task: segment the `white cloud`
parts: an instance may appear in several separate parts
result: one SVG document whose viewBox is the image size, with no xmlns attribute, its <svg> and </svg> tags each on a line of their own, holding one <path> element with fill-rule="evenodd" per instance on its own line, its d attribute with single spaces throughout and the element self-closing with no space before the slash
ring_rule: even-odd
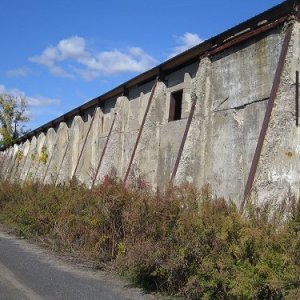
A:
<svg viewBox="0 0 300 300">
<path fill-rule="evenodd" d="M 44 96 L 39 96 L 35 97 L 26 97 L 27 101 L 28 99 L 28 104 L 31 106 L 45 106 L 56 105 L 56 106 L 60 105 L 60 101 L 59 99 L 43 97 Z"/>
<path fill-rule="evenodd" d="M 172 48 L 171 52 L 168 57 L 169 58 L 171 58 L 189 49 L 198 44 L 202 43 L 204 40 L 200 38 L 197 34 L 188 32 L 187 32 L 182 36 L 180 36 L 176 38 L 178 44 L 179 45 L 173 48 Z"/>
<path fill-rule="evenodd" d="M 156 60 L 139 48 L 129 48 L 127 53 L 122 52 L 116 49 L 110 51 L 106 51 L 98 53 L 93 56 L 88 56 L 79 58 L 79 62 L 85 66 L 88 70 L 97 72 L 100 74 L 109 74 L 125 72 L 141 72 L 149 68 L 156 63 Z"/>
<path fill-rule="evenodd" d="M 87 49 L 85 38 L 75 36 L 68 39 L 61 40 L 55 47 L 51 46 L 44 50 L 41 55 L 29 58 L 29 60 L 38 64 L 46 66 L 49 70 L 54 75 L 71 79 L 78 75 L 87 80 L 91 80 L 101 75 L 113 74 L 127 72 L 142 72 L 157 64 L 156 60 L 148 54 L 144 52 L 141 48 L 135 47 L 128 48 L 127 51 L 121 51 L 117 49 L 114 49 L 110 51 L 94 52 Z M 69 65 L 66 64 L 67 61 Z"/>
<path fill-rule="evenodd" d="M 73 75 L 65 71 L 63 68 L 56 65 L 56 61 L 58 60 L 62 60 L 61 55 L 61 54 L 57 48 L 51 46 L 44 50 L 42 54 L 40 56 L 36 56 L 29 58 L 29 60 L 38 64 L 46 66 L 53 75 L 70 79 L 73 79 L 74 77 Z"/>
<path fill-rule="evenodd" d="M 61 59 L 76 59 L 81 57 L 87 55 L 85 48 L 86 48 L 86 44 L 85 39 L 81 37 L 76 36 L 68 39 L 63 40 L 58 43 L 57 48 L 59 50 L 61 57 Z"/>
<path fill-rule="evenodd" d="M 0 85 L 0 94 L 8 94 L 13 96 L 17 98 L 18 99 L 26 99 L 28 103 L 29 106 L 36 107 L 47 106 L 54 105 L 58 105 L 60 104 L 60 100 L 58 99 L 54 99 L 41 96 L 37 96 L 31 97 L 33 96 L 28 96 L 22 91 L 16 88 L 12 89 L 7 89 L 4 85 Z"/>
<path fill-rule="evenodd" d="M 56 48 L 52 47 L 47 47 L 49 48 L 45 49 L 41 55 L 29 58 L 30 61 L 43 65 L 50 67 L 53 66 L 54 63 L 58 56 L 58 52 Z"/>
<path fill-rule="evenodd" d="M 70 79 L 74 79 L 75 77 L 74 75 L 66 71 L 61 67 L 54 65 L 50 67 L 49 68 L 50 72 L 54 75 L 56 76 L 65 78 Z"/>
<path fill-rule="evenodd" d="M 26 68 L 20 68 L 16 69 L 9 70 L 6 72 L 6 76 L 9 77 L 26 77 L 30 72 L 31 71 Z"/>
</svg>

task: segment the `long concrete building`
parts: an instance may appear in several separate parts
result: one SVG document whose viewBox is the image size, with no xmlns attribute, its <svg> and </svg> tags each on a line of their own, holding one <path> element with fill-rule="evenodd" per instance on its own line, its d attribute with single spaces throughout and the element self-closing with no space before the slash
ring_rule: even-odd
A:
<svg viewBox="0 0 300 300">
<path fill-rule="evenodd" d="M 206 41 L 144 73 L 23 136 L 0 152 L 3 162 L 0 172 L 2 178 L 21 181 L 32 180 L 47 183 L 53 182 L 57 184 L 67 181 L 74 177 L 91 187 L 101 182 L 106 175 L 113 173 L 125 182 L 130 182 L 133 177 L 141 176 L 155 189 L 164 189 L 171 181 L 175 184 L 191 183 L 199 187 L 209 183 L 217 195 L 230 198 L 243 207 L 246 197 L 250 195 L 259 202 L 271 199 L 280 200 L 290 194 L 300 195 L 300 162 L 299 92 L 300 46 L 300 0 L 289 0 Z"/>
</svg>

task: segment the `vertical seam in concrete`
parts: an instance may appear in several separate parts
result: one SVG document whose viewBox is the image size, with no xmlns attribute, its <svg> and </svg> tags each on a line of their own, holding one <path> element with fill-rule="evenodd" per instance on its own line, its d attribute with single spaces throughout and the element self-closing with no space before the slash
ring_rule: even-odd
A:
<svg viewBox="0 0 300 300">
<path fill-rule="evenodd" d="M 130 172 L 133 160 L 134 159 L 137 148 L 138 145 L 140 140 L 144 125 L 146 121 L 147 116 L 151 105 L 154 94 L 159 78 L 159 76 L 157 76 L 153 85 L 151 92 L 146 109 L 144 115 L 141 125 L 139 129 L 138 135 L 133 149 L 129 164 L 123 181 L 125 184 L 127 180 Z"/>
<path fill-rule="evenodd" d="M 75 178 L 74 177 L 76 174 L 77 168 L 78 170 L 79 163 L 83 154 L 84 149 L 89 135 L 91 129 L 94 121 L 98 106 L 96 106 L 94 111 L 93 114 L 92 119 L 87 132 L 81 149 L 76 165 L 76 166 L 72 175 L 71 178 Z"/>
<path fill-rule="evenodd" d="M 103 159 L 106 152 L 107 146 L 110 139 L 111 134 L 113 129 L 117 114 L 115 112 L 113 121 L 112 123 L 106 140 L 101 156 L 96 170 L 95 175 L 92 182 L 91 188 L 93 188 L 95 184 L 95 182 L 97 178 L 100 168 L 102 164 Z"/>
<path fill-rule="evenodd" d="M 24 165 L 23 163 L 22 169 L 20 173 L 19 180 L 21 180 L 21 177 L 22 175 L 27 162 L 27 158 L 28 159 L 31 148 L 31 143 L 29 146 L 28 152 L 25 158 Z M 27 141 L 25 141 L 24 146 L 26 142 Z"/>
<path fill-rule="evenodd" d="M 295 92 L 295 103 L 296 121 L 295 119 L 296 123 L 296 127 L 298 127 L 299 119 L 298 121 L 299 117 L 299 72 L 297 69 L 296 73 L 296 77 Z"/>
<path fill-rule="evenodd" d="M 3 178 L 6 178 L 7 170 L 7 168 L 10 156 L 9 157 L 9 152 L 6 148 L 4 151 L 1 151 L 1 155 L 2 154 L 4 158 L 4 162 L 2 166 L 1 175 L 2 173 Z"/>
<path fill-rule="evenodd" d="M 180 161 L 184 147 L 187 137 L 190 127 L 194 113 L 196 105 L 197 99 L 197 95 L 193 101 L 191 108 L 186 125 L 184 133 L 182 139 L 177 156 L 176 160 L 170 180 L 172 184 L 174 180 L 177 172 Z"/>
<path fill-rule="evenodd" d="M 27 179 L 28 175 L 30 172 L 32 165 L 33 160 L 31 158 L 31 153 L 30 155 L 30 162 L 29 167 L 28 169 L 25 177 L 24 180 L 25 182 Z M 33 151 L 36 149 L 37 145 L 37 137 L 35 136 L 36 139 L 34 149 L 33 147 Z M 32 140 L 31 141 L 32 143 Z M 29 156 L 29 153 L 28 154 Z"/>
<path fill-rule="evenodd" d="M 261 154 L 268 127 L 270 122 L 272 110 L 274 106 L 275 98 L 276 98 L 279 87 L 281 81 L 281 77 L 284 67 L 289 44 L 291 37 L 293 26 L 291 25 L 287 30 L 283 43 L 282 48 L 276 70 L 271 91 L 270 98 L 268 102 L 262 126 L 255 151 L 250 170 L 244 193 L 244 197 L 240 207 L 240 212 L 242 213 L 248 196 L 249 196 L 252 189 L 253 184 Z"/>
<path fill-rule="evenodd" d="M 12 151 L 10 159 L 7 163 L 5 175 L 6 180 L 8 180 L 10 175 L 9 173 L 11 168 L 11 163 L 12 165 L 14 157 L 13 153 L 13 149 L 12 147 Z"/>
<path fill-rule="evenodd" d="M 68 131 L 67 132 L 68 138 L 67 145 L 65 149 L 62 161 L 60 166 L 57 172 L 57 176 L 55 182 L 56 185 L 59 178 L 59 175 L 63 165 L 66 155 L 68 148 L 69 148 L 70 140 L 71 139 Z M 70 129 L 66 129 L 68 130 Z"/>
<path fill-rule="evenodd" d="M 15 161 L 12 166 L 11 170 L 10 179 L 13 180 L 15 175 L 16 175 L 18 167 L 19 161 L 18 163 L 17 158 L 15 155 Z M 20 148 L 21 144 L 19 145 L 18 146 L 18 150 L 16 151 L 16 155 L 17 154 Z"/>
<path fill-rule="evenodd" d="M 31 159 L 28 170 L 27 171 L 26 175 L 24 179 L 25 183 L 26 182 L 28 175 L 30 172 L 32 164 L 32 159 Z"/>
<path fill-rule="evenodd" d="M 45 173 L 41 182 L 42 183 L 44 183 L 45 180 L 50 166 L 53 158 L 55 148 L 57 144 L 58 140 L 58 128 L 56 134 L 56 139 L 54 144 L 53 147 L 50 159 L 49 160 L 48 165 L 47 165 Z"/>
<path fill-rule="evenodd" d="M 38 173 L 40 166 L 41 166 L 40 155 L 41 154 L 37 153 L 38 156 L 37 161 L 37 168 L 33 177 L 32 177 L 33 179 L 33 181 Z M 43 144 L 41 149 L 43 149 L 44 146 L 45 148 L 47 138 L 45 134 L 44 137 L 45 135 L 45 140 Z"/>
<path fill-rule="evenodd" d="M 10 174 L 14 161 L 13 162 L 14 158 L 14 147 L 12 147 L 11 154 L 11 158 L 8 163 L 6 170 L 6 174 L 5 178 L 8 180 L 9 180 L 11 173 Z"/>
</svg>

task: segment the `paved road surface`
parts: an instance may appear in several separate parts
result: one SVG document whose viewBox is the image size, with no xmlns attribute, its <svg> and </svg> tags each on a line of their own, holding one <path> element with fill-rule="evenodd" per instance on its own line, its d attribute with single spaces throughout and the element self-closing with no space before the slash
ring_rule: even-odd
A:
<svg viewBox="0 0 300 300">
<path fill-rule="evenodd" d="M 130 299 L 151 300 L 158 299 L 151 295 L 145 295 L 141 290 L 126 287 L 125 283 L 113 278 L 105 272 L 92 270 L 85 267 L 73 265 L 46 251 L 26 241 L 7 234 L 0 230 L 0 300 L 9 300 L 30 299 L 34 300 L 45 299 L 61 299 L 65 300 L 88 299 Z"/>
</svg>

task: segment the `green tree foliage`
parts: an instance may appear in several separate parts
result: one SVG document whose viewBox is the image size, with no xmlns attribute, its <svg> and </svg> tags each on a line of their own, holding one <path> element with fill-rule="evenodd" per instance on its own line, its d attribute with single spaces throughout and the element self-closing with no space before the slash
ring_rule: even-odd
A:
<svg viewBox="0 0 300 300">
<path fill-rule="evenodd" d="M 11 143 L 15 139 L 24 133 L 22 125 L 23 122 L 27 122 L 29 119 L 26 113 L 27 107 L 27 103 L 26 99 L 17 96 L 6 94 L 2 94 L 0 97 L 0 146 L 5 146 Z"/>
</svg>

